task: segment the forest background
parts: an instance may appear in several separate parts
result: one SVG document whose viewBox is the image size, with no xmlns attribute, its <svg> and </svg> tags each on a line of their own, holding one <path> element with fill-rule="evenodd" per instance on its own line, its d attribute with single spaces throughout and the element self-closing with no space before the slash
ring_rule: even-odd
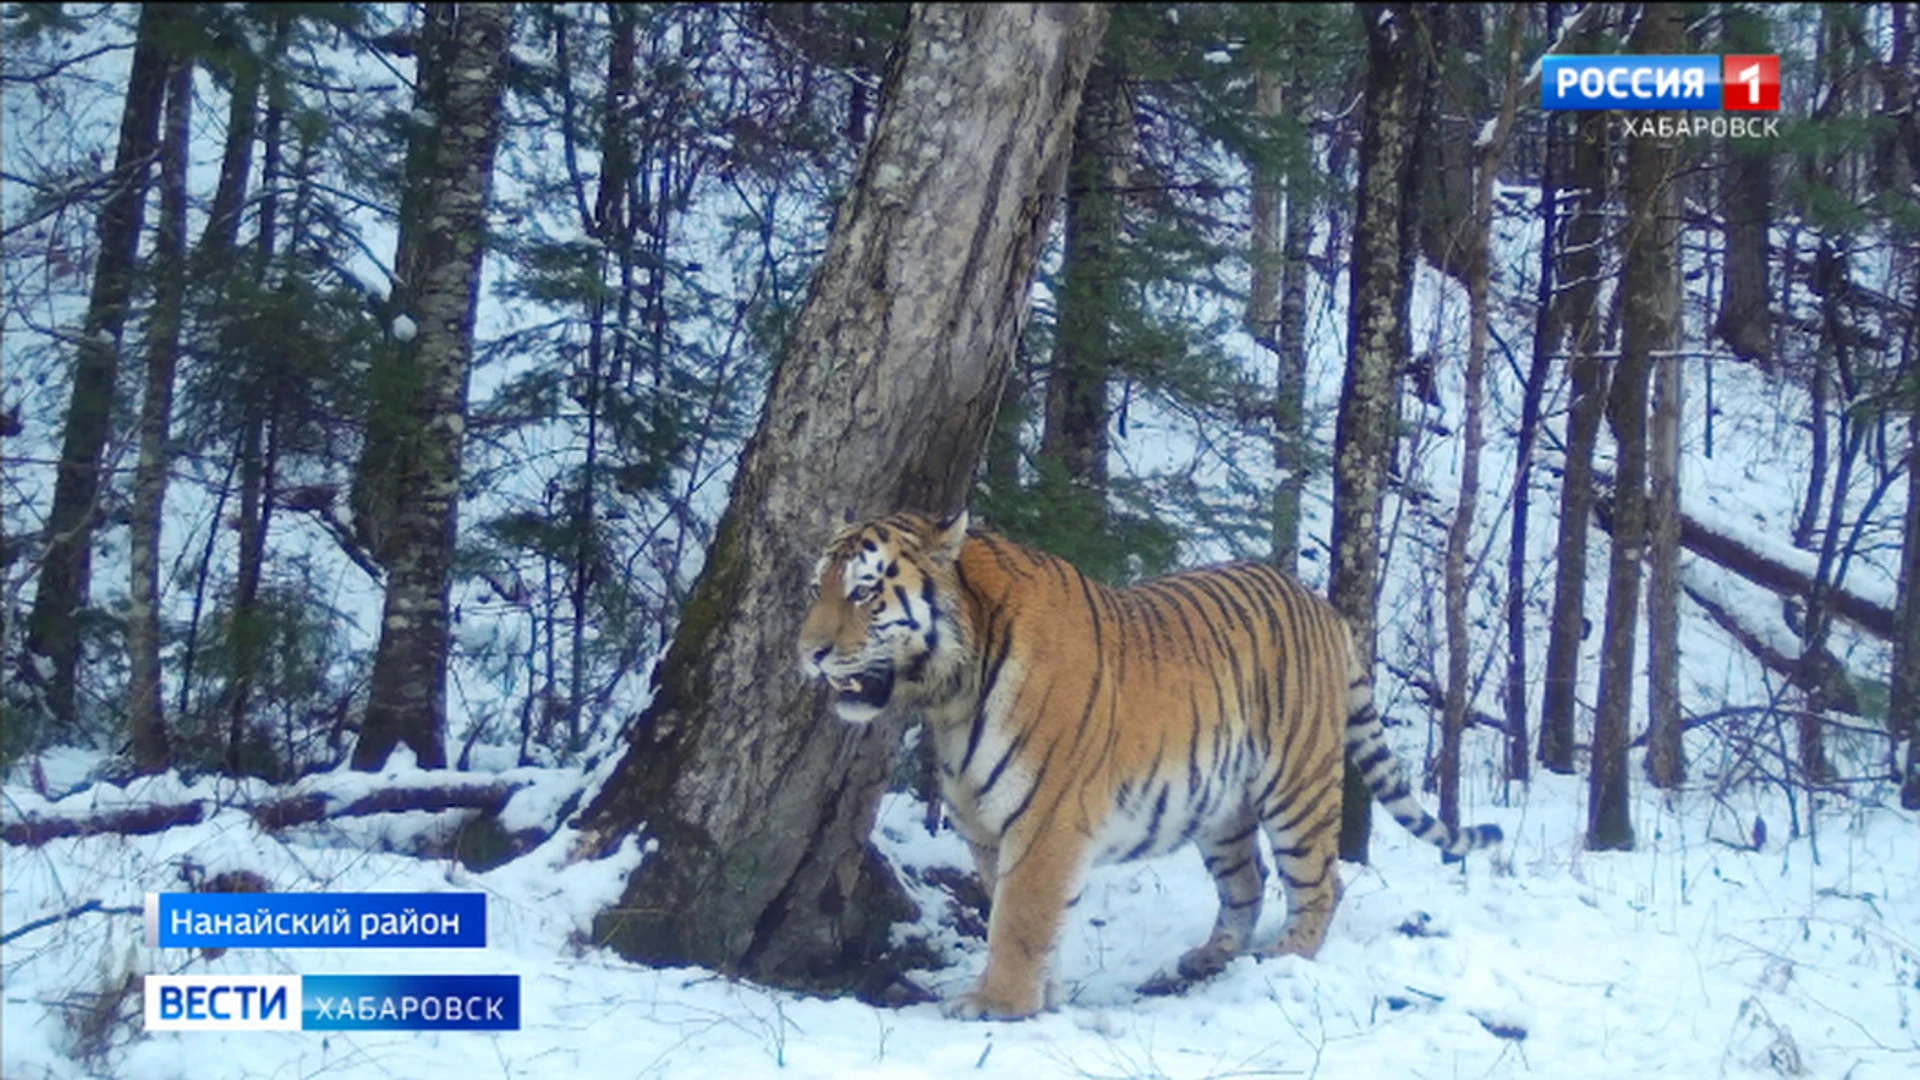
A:
<svg viewBox="0 0 1920 1080">
<path fill-rule="evenodd" d="M 806 307 L 830 302 L 829 227 L 876 184 L 876 128 L 926 85 L 902 76 L 915 30 L 935 36 L 940 5 L 312 5 L 8 5 L 0 141 L 0 435 L 0 644 L 6 671 L 0 750 L 10 788 L 47 800 L 141 776 L 248 779 L 249 807 L 325 788 L 316 817 L 437 813 L 416 854 L 497 867 L 576 825 L 595 854 L 675 820 L 720 848 L 729 822 L 695 818 L 718 757 L 662 750 L 657 731 L 816 730 L 790 671 L 768 668 L 766 699 L 681 701 L 712 613 L 762 610 L 727 592 L 726 520 L 777 522 L 740 475 L 755 433 L 817 340 Z M 1634 786 L 1713 799 L 1764 789 L 1779 809 L 1734 815 L 1742 843 L 1809 836 L 1822 806 L 1920 806 L 1920 618 L 1920 433 L 1918 15 L 1913 5 L 1142 5 L 1082 11 L 1094 44 L 1053 58 L 1071 109 L 1031 126 L 1033 238 L 990 234 L 1036 273 L 967 303 L 1018 307 L 984 384 L 1005 388 L 958 439 L 962 476 L 902 480 L 928 510 L 958 510 L 1116 584 L 1217 558 L 1270 558 L 1330 593 L 1372 644 L 1386 710 L 1432 779 L 1442 811 L 1520 800 L 1539 769 L 1582 778 L 1581 844 L 1632 847 Z M 1779 53 L 1783 122 L 1768 139 L 1636 137 L 1607 114 L 1542 114 L 1534 62 L 1545 51 Z M 621 954 L 819 986 L 821 938 L 887 936 L 857 919 L 769 932 L 763 918 L 809 862 L 860 861 L 881 787 L 915 787 L 912 755 L 867 748 L 854 800 L 738 919 L 761 936 L 593 925 Z M 175 823 L 187 801 L 137 797 L 79 814 L 7 809 L 10 846 L 39 846 L 72 831 L 136 835 Z M 892 510 L 881 489 L 795 469 L 777 483 L 818 517 L 814 546 L 841 512 Z M 510 815 L 518 769 L 576 778 L 530 825 Z M 397 753 L 424 768 L 368 806 L 350 771 L 392 769 Z M 779 614 L 756 623 L 767 656 L 792 637 Z M 878 890 L 853 890 L 866 917 L 894 911 Z M 729 792 L 792 766 L 774 753 Z M 746 589 L 805 591 L 768 571 Z M 937 457 L 923 445 L 878 469 Z"/>
</svg>

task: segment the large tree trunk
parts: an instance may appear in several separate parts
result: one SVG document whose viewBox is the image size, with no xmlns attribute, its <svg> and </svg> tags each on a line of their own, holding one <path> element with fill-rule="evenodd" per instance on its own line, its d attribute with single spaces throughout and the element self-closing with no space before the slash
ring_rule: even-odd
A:
<svg viewBox="0 0 1920 1080">
<path fill-rule="evenodd" d="M 157 772 L 167 765 L 168 740 L 164 721 L 160 677 L 159 552 L 170 455 L 168 445 L 172 401 L 186 298 L 187 161 L 195 63 L 189 58 L 176 59 L 168 81 L 164 135 L 160 155 L 160 214 L 152 260 L 155 294 L 147 328 L 145 382 L 138 426 L 139 445 L 130 531 L 130 580 L 127 628 L 129 661 L 128 724 L 135 767 L 142 772 Z"/>
<path fill-rule="evenodd" d="M 1563 284 L 1553 320 L 1556 340 L 1563 331 L 1568 349 L 1571 392 L 1556 548 L 1555 585 L 1543 684 L 1539 760 L 1547 770 L 1568 775 L 1574 771 L 1575 707 L 1581 645 L 1587 629 L 1584 607 L 1587 579 L 1588 536 L 1593 495 L 1593 455 L 1603 417 L 1611 372 L 1609 364 L 1598 356 L 1602 335 L 1599 283 L 1609 175 L 1609 118 L 1600 112 L 1581 113 L 1574 149 L 1571 186 L 1575 193 L 1575 209 L 1567 226 L 1566 249 L 1559 278 Z M 1597 32 L 1583 32 L 1578 52 L 1597 46 Z"/>
<path fill-rule="evenodd" d="M 1358 194 L 1350 271 L 1348 357 L 1336 427 L 1330 599 L 1349 621 L 1363 669 L 1372 671 L 1376 645 L 1376 598 L 1380 572 L 1379 528 L 1385 481 L 1396 438 L 1397 397 L 1407 354 L 1411 230 L 1404 227 L 1411 205 L 1412 144 L 1424 64 L 1415 16 L 1409 4 L 1367 4 L 1360 8 L 1369 47 Z M 1340 852 L 1344 860 L 1366 862 L 1373 799 L 1352 763 L 1346 766 Z"/>
<path fill-rule="evenodd" d="M 1648 376 L 1656 355 L 1672 349 L 1678 326 L 1676 278 L 1677 207 L 1672 183 L 1675 146 L 1652 135 L 1636 135 L 1629 145 L 1625 197 L 1629 207 L 1622 278 L 1622 308 L 1632 316 L 1623 320 L 1621 355 L 1608 407 L 1616 439 L 1618 467 L 1603 644 L 1589 787 L 1587 847 L 1594 850 L 1630 849 L 1635 841 L 1629 811 L 1627 761 L 1642 560 L 1647 539 L 1647 450 Z M 1633 35 L 1632 50 L 1641 53 L 1678 53 L 1685 44 L 1677 5 L 1648 4 Z"/>
<path fill-rule="evenodd" d="M 1009 371 L 1029 286 L 1063 175 L 1078 96 L 1108 20 L 1101 5 L 932 5 L 915 6 L 875 128 L 771 387 L 759 428 L 744 452 L 730 502 L 624 760 L 583 816 L 582 851 L 604 851 L 638 828 L 656 846 L 629 880 L 622 900 L 596 919 L 595 937 L 636 961 L 703 964 L 773 982 L 823 988 L 856 982 L 900 912 L 894 882 L 867 844 L 879 798 L 896 758 L 905 718 L 894 716 L 862 729 L 836 722 L 797 671 L 793 648 L 818 552 L 841 516 L 905 508 L 950 512 L 962 506 Z"/>
<path fill-rule="evenodd" d="M 155 3 L 142 8 L 114 166 L 97 223 L 99 248 L 88 306 L 80 333 L 53 500 L 45 528 L 46 551 L 38 576 L 35 602 L 29 618 L 27 650 L 51 663 L 44 680 L 48 704 L 56 724 L 64 730 L 75 718 L 76 679 L 80 652 L 79 613 L 88 604 L 93 538 L 101 480 L 102 457 L 113 417 L 121 335 L 127 319 L 147 186 L 169 66 L 165 39 L 180 10 Z M 40 672 L 29 670 L 22 677 L 41 683 Z"/>
<path fill-rule="evenodd" d="M 1119 189 L 1130 171 L 1133 149 L 1132 105 L 1112 58 L 1098 61 L 1087 77 L 1076 120 L 1066 183 L 1064 248 L 1055 339 L 1039 458 L 1056 465 L 1073 490 L 1088 499 L 1094 533 L 1103 531 L 1108 473 L 1107 385 L 1116 350 L 1114 322 L 1123 302 L 1124 269 L 1119 264 L 1123 203 Z"/>
<path fill-rule="evenodd" d="M 417 204 L 418 215 L 402 218 L 396 266 L 416 336 L 399 344 L 408 354 L 398 402 L 381 403 L 394 411 L 379 455 L 361 464 L 380 469 L 386 490 L 395 493 L 377 550 L 388 572 L 385 606 L 365 719 L 352 759 L 355 769 L 379 769 L 398 742 L 405 742 L 425 767 L 445 766 L 445 681 L 449 628 L 448 598 L 455 538 L 473 323 L 494 154 L 499 134 L 512 5 L 475 3 L 441 16 L 447 29 L 442 49 L 421 53 L 420 106 L 433 121 L 416 127 L 413 138 L 429 142 L 422 175 L 411 178 L 428 188 Z"/>
</svg>

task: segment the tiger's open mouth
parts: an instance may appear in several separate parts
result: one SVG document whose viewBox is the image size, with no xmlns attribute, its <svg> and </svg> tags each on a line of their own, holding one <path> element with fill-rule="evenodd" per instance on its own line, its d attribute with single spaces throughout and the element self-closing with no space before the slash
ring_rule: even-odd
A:
<svg viewBox="0 0 1920 1080">
<path fill-rule="evenodd" d="M 890 699 L 894 684 L 894 674 L 891 666 L 874 667 L 850 676 L 828 676 L 827 681 L 836 693 L 840 704 L 860 704 L 877 710 L 883 708 Z"/>
</svg>

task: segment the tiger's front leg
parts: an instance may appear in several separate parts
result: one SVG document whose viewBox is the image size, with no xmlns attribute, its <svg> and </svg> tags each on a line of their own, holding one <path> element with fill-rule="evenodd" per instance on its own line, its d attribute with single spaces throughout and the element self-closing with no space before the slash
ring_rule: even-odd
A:
<svg viewBox="0 0 1920 1080">
<path fill-rule="evenodd" d="M 1000 846 L 988 930 L 988 965 L 973 989 L 951 1000 L 944 1009 L 947 1015 L 965 1019 L 1023 1019 L 1048 1006 L 1047 968 L 1068 900 L 1077 890 L 1084 867 L 1084 854 L 1061 842 L 1042 840 L 1021 850 L 1011 843 Z"/>
<path fill-rule="evenodd" d="M 998 872 L 998 849 L 976 843 L 969 838 L 967 842 L 983 892 L 988 901 L 990 914 L 997 884 Z"/>
</svg>

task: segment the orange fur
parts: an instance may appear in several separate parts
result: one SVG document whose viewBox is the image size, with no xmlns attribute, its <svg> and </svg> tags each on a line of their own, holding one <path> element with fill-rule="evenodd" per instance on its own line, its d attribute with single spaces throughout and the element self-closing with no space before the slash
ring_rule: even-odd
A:
<svg viewBox="0 0 1920 1080">
<path fill-rule="evenodd" d="M 1185 978 L 1211 976 L 1248 947 L 1264 895 L 1265 870 L 1255 834 L 1266 831 L 1285 885 L 1290 913 L 1272 951 L 1313 956 L 1323 940 L 1339 896 L 1336 843 L 1341 807 L 1343 753 L 1360 765 L 1375 793 L 1409 829 L 1456 855 L 1499 839 L 1493 826 L 1449 830 L 1421 810 L 1382 739 L 1367 680 L 1351 660 L 1348 628 L 1335 608 L 1265 564 L 1238 564 L 1181 572 L 1122 590 L 1100 586 L 1067 564 L 984 531 L 967 532 L 965 515 L 944 526 L 907 513 L 843 528 L 827 546 L 818 571 L 819 592 L 798 639 L 803 671 L 829 682 L 842 718 L 861 723 L 894 706 L 917 710 L 933 740 L 945 799 L 991 899 L 987 968 L 975 988 L 952 1003 L 949 1012 L 968 1017 L 1022 1018 L 1042 1008 L 1047 966 L 1064 911 L 1091 865 L 1158 854 L 1194 841 L 1215 878 L 1221 905 L 1213 934 L 1178 963 Z"/>
</svg>

